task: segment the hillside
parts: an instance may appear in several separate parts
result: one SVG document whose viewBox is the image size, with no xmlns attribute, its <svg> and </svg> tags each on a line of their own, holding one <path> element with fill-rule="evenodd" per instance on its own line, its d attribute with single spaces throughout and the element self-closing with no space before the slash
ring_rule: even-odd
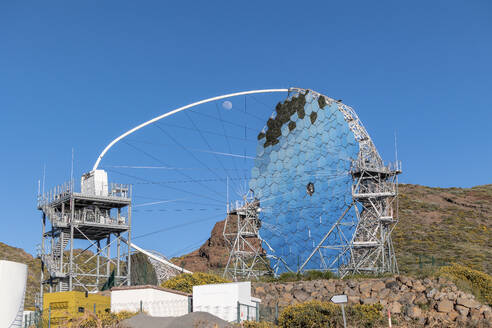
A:
<svg viewBox="0 0 492 328">
<path fill-rule="evenodd" d="M 434 270 L 441 264 L 454 262 L 467 265 L 479 270 L 492 274 L 492 184 L 470 188 L 434 188 L 416 185 L 400 185 L 399 209 L 400 223 L 396 226 L 393 236 L 400 272 L 415 275 L 424 274 Z M 226 265 L 228 253 L 226 244 L 222 236 L 224 221 L 218 221 L 214 227 L 208 240 L 198 249 L 181 257 L 172 259 L 175 263 L 193 271 L 218 271 Z M 21 249 L 9 246 L 0 242 L 0 259 L 27 263 L 29 268 L 28 289 L 26 300 L 26 307 L 32 307 L 39 285 L 40 261 Z"/>
<path fill-rule="evenodd" d="M 397 258 L 399 262 L 400 270 L 407 273 L 417 273 L 432 265 L 432 257 L 436 266 L 445 262 L 454 262 L 467 265 L 484 272 L 492 274 L 492 185 L 486 185 L 469 188 L 433 188 L 415 185 L 400 185 L 399 210 L 400 221 L 395 230 L 393 236 Z M 419 265 L 420 255 L 422 259 L 423 265 Z"/>
</svg>

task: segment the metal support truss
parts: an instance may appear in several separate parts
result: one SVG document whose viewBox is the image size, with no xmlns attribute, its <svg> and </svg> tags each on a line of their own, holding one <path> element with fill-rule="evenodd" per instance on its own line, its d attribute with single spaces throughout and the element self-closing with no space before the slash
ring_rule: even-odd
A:
<svg viewBox="0 0 492 328">
<path fill-rule="evenodd" d="M 91 292 L 97 292 L 110 277 L 114 271 L 114 285 L 130 285 L 130 248 L 127 242 L 131 239 L 131 205 L 130 186 L 112 184 L 107 196 L 101 196 L 73 191 L 73 183 L 67 183 L 39 196 L 37 208 L 43 212 L 42 229 L 42 241 L 38 251 L 42 266 L 40 301 L 46 285 L 50 292 L 75 290 Z M 126 217 L 121 214 L 124 208 L 127 212 Z M 47 224 L 51 225 L 47 232 Z"/>
<path fill-rule="evenodd" d="M 254 198 L 252 191 L 249 191 L 242 204 L 236 203 L 236 206 L 228 207 L 228 214 L 224 223 L 223 235 L 230 252 L 226 267 L 223 275 L 231 277 L 235 281 L 242 279 L 258 278 L 259 276 L 270 272 L 270 266 L 261 245 L 261 239 L 259 235 L 260 223 L 258 216 L 260 209 L 258 200 Z"/>
<path fill-rule="evenodd" d="M 182 273 L 192 274 L 192 272 L 185 269 L 176 265 L 168 260 L 165 256 L 158 252 L 153 250 L 146 250 L 132 243 L 128 244 L 137 252 L 139 252 L 145 255 L 153 266 L 156 273 L 159 284 L 169 279 Z"/>
<path fill-rule="evenodd" d="M 358 220 L 358 224 L 349 247 L 350 255 L 350 262 L 340 267 L 341 275 L 364 273 L 398 273 L 398 266 L 391 238 L 391 234 L 399 219 L 394 214 L 398 190 L 398 176 L 401 172 L 401 166 L 398 161 L 394 165 L 382 166 L 375 166 L 368 162 L 360 159 L 353 164 L 352 173 L 354 181 L 352 189 L 353 200 L 357 202 L 356 213 Z"/>
<path fill-rule="evenodd" d="M 307 264 L 316 256 L 319 256 L 320 270 L 335 270 L 334 268 L 339 266 L 340 262 L 344 260 L 346 254 L 345 250 L 349 244 L 349 242 L 342 230 L 342 225 L 354 225 L 354 222 L 350 222 L 346 220 L 346 216 L 350 209 L 353 207 L 354 203 L 351 203 L 345 210 L 324 236 L 306 260 L 299 268 L 297 272 L 302 273 Z M 337 252 L 323 252 L 324 249 L 329 250 L 334 250 Z M 330 256 L 327 254 L 334 254 Z M 331 241 L 328 244 L 327 241 Z"/>
</svg>

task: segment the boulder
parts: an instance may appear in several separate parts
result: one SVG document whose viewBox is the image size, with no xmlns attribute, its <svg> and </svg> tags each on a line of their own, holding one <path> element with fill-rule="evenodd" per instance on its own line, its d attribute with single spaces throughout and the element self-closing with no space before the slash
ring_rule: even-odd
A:
<svg viewBox="0 0 492 328">
<path fill-rule="evenodd" d="M 458 312 L 460 316 L 461 315 L 466 317 L 467 316 L 469 312 L 469 308 L 461 305 L 456 305 L 455 308 L 457 312 Z"/>
<path fill-rule="evenodd" d="M 374 298 L 366 297 L 368 298 L 361 298 L 361 303 L 364 304 L 368 304 L 370 305 L 378 303 L 378 299 Z"/>
<path fill-rule="evenodd" d="M 335 293 L 335 285 L 330 281 L 326 281 L 325 284 L 324 283 L 326 289 L 328 293 L 332 294 Z"/>
<path fill-rule="evenodd" d="M 407 292 L 400 294 L 399 301 L 399 302 L 403 304 L 409 305 L 413 304 L 414 300 L 415 300 L 416 296 L 414 293 L 408 292 Z"/>
<path fill-rule="evenodd" d="M 436 290 L 438 289 L 432 288 L 427 292 L 427 298 L 434 298 L 434 295 L 440 291 Z"/>
<path fill-rule="evenodd" d="M 348 296 L 348 303 L 355 304 L 360 304 L 360 297 L 358 296 Z"/>
<path fill-rule="evenodd" d="M 311 293 L 319 289 L 314 286 L 314 283 L 305 283 L 304 285 L 303 283 L 302 290 L 303 290 L 310 294 Z"/>
<path fill-rule="evenodd" d="M 261 295 L 265 295 L 266 293 L 264 287 L 260 286 L 259 286 L 255 289 L 254 294 L 259 296 Z"/>
<path fill-rule="evenodd" d="M 403 284 L 409 287 L 412 287 L 413 284 L 411 279 L 409 277 L 403 276 L 399 276 L 397 279 Z"/>
<path fill-rule="evenodd" d="M 454 320 L 462 325 L 459 326 L 464 326 L 464 324 L 468 321 L 468 317 L 463 315 L 458 315 L 456 319 Z"/>
<path fill-rule="evenodd" d="M 452 292 L 448 292 L 446 295 L 446 298 L 447 296 L 448 300 L 453 301 L 453 302 L 457 300 L 457 296 L 456 293 Z"/>
<path fill-rule="evenodd" d="M 444 299 L 438 302 L 437 303 L 437 310 L 438 312 L 447 313 L 452 312 L 454 303 L 446 299 Z"/>
<path fill-rule="evenodd" d="M 306 301 L 310 298 L 310 294 L 303 290 L 295 290 L 293 294 L 294 298 L 300 302 L 302 302 Z"/>
<path fill-rule="evenodd" d="M 481 307 L 480 305 L 479 311 L 480 313 L 491 312 L 492 310 L 490 306 L 486 305 L 482 305 Z"/>
<path fill-rule="evenodd" d="M 479 321 L 483 316 L 479 311 L 479 310 L 474 308 L 470 310 L 470 315 L 469 315 L 471 320 L 475 322 Z"/>
<path fill-rule="evenodd" d="M 422 312 L 420 308 L 418 306 L 412 305 L 414 306 L 408 306 L 406 309 L 406 315 L 411 318 L 413 319 L 417 319 L 421 317 L 422 316 Z"/>
<path fill-rule="evenodd" d="M 450 321 L 454 321 L 458 316 L 459 315 L 458 312 L 454 311 L 449 311 L 451 312 L 447 313 L 448 318 Z"/>
<path fill-rule="evenodd" d="M 285 306 L 289 305 L 293 302 L 293 298 L 292 294 L 288 293 L 283 293 L 285 294 L 282 294 L 280 299 L 278 301 L 279 306 Z"/>
<path fill-rule="evenodd" d="M 484 314 L 483 315 L 486 321 L 490 323 L 492 323 L 492 311 L 486 311 L 482 313 Z"/>
<path fill-rule="evenodd" d="M 459 297 L 456 301 L 457 304 L 464 306 L 471 309 L 475 309 L 479 308 L 481 304 L 475 300 L 470 298 L 463 297 Z"/>
<path fill-rule="evenodd" d="M 391 291 L 390 290 L 390 289 L 385 288 L 381 290 L 378 293 L 372 292 L 373 297 L 380 297 L 378 298 L 383 299 L 387 298 Z"/>
<path fill-rule="evenodd" d="M 415 304 L 424 304 L 428 303 L 427 299 L 424 294 L 421 293 L 417 295 L 414 301 Z"/>
<path fill-rule="evenodd" d="M 400 289 L 399 288 L 399 285 L 397 281 L 395 280 L 391 280 L 387 282 L 386 281 L 385 287 L 389 289 L 396 290 Z"/>
<path fill-rule="evenodd" d="M 357 281 L 353 280 L 348 280 L 347 282 L 347 286 L 351 288 L 356 288 L 358 286 Z"/>
<path fill-rule="evenodd" d="M 418 280 L 416 280 L 413 284 L 412 289 L 415 291 L 420 293 L 421 292 L 425 291 L 426 287 Z"/>
<path fill-rule="evenodd" d="M 370 282 L 368 281 L 364 281 L 360 283 L 359 288 L 359 290 L 362 298 L 363 297 L 368 298 L 370 295 L 372 287 Z"/>
<path fill-rule="evenodd" d="M 386 286 L 384 282 L 380 281 L 375 281 L 371 286 L 371 290 L 374 291 L 378 292 L 385 288 Z"/>
<path fill-rule="evenodd" d="M 393 302 L 389 305 L 389 309 L 391 313 L 396 314 L 400 314 L 402 311 L 402 305 L 398 302 Z"/>
<path fill-rule="evenodd" d="M 352 289 L 351 288 L 347 286 L 344 290 L 344 294 L 351 296 L 358 296 L 359 294 L 358 290 Z"/>
</svg>

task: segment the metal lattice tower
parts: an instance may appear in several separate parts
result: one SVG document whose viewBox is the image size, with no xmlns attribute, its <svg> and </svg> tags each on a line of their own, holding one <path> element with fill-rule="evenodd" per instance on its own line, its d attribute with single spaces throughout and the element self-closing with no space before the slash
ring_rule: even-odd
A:
<svg viewBox="0 0 492 328">
<path fill-rule="evenodd" d="M 253 197 L 251 190 L 244 198 L 243 204 L 238 202 L 233 206 L 228 206 L 228 214 L 224 224 L 223 236 L 230 251 L 228 261 L 224 272 L 224 276 L 229 276 L 235 281 L 242 279 L 258 278 L 259 276 L 269 272 L 269 264 L 261 245 L 261 239 L 259 235 L 260 221 L 258 217 L 259 205 L 259 201 Z"/>
<path fill-rule="evenodd" d="M 373 166 L 369 161 L 358 160 L 351 171 L 354 181 L 352 192 L 353 198 L 356 203 L 355 207 L 358 223 L 355 233 L 350 244 L 350 261 L 341 268 L 341 275 L 363 273 L 383 273 L 387 272 L 398 273 L 398 267 L 391 237 L 392 232 L 398 220 L 394 213 L 398 189 L 398 182 L 397 175 L 402 172 L 398 161 L 395 165 L 381 166 Z"/>
<path fill-rule="evenodd" d="M 129 242 L 131 238 L 131 185 L 111 184 L 108 189 L 106 172 L 100 170 L 85 175 L 82 179 L 82 192 L 74 192 L 73 182 L 67 183 L 39 196 L 37 208 L 42 211 L 42 241 L 38 251 L 42 263 L 41 278 L 41 301 L 44 285 L 49 285 L 49 292 L 58 291 L 68 291 L 77 290 L 91 292 L 97 292 L 110 277 L 114 269 L 114 285 L 130 285 L 130 277 L 131 267 Z M 94 175 L 102 174 L 102 184 L 94 186 Z M 122 215 L 123 209 L 127 209 L 127 218 Z M 84 250 L 73 253 L 76 247 Z M 87 179 L 92 181 L 83 185 Z M 93 182 L 92 188 L 86 186 Z M 44 278 L 44 271 L 48 273 Z M 82 260 L 83 254 L 86 258 Z"/>
</svg>

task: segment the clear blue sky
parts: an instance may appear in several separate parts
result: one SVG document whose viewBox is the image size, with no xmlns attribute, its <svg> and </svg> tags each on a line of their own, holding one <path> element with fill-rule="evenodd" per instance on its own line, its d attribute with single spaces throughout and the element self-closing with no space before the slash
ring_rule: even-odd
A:
<svg viewBox="0 0 492 328">
<path fill-rule="evenodd" d="M 35 207 L 37 184 L 46 163 L 47 186 L 68 180 L 70 173 L 71 148 L 75 148 L 75 177 L 89 170 L 100 151 L 115 136 L 137 124 L 180 105 L 224 93 L 252 89 L 297 86 L 313 89 L 345 102 L 355 108 L 385 159 L 394 158 L 394 133 L 397 132 L 399 157 L 403 162 L 402 182 L 444 187 L 455 186 L 464 187 L 492 183 L 492 148 L 490 142 L 492 127 L 492 3 L 488 1 L 449 1 L 321 1 L 317 2 L 225 1 L 98 1 L 68 2 L 64 1 L 0 2 L 0 107 L 2 115 L 0 134 L 2 151 L 0 199 L 4 226 L 0 231 L 0 241 L 34 252 L 35 245 L 40 242 L 40 214 Z"/>
</svg>

